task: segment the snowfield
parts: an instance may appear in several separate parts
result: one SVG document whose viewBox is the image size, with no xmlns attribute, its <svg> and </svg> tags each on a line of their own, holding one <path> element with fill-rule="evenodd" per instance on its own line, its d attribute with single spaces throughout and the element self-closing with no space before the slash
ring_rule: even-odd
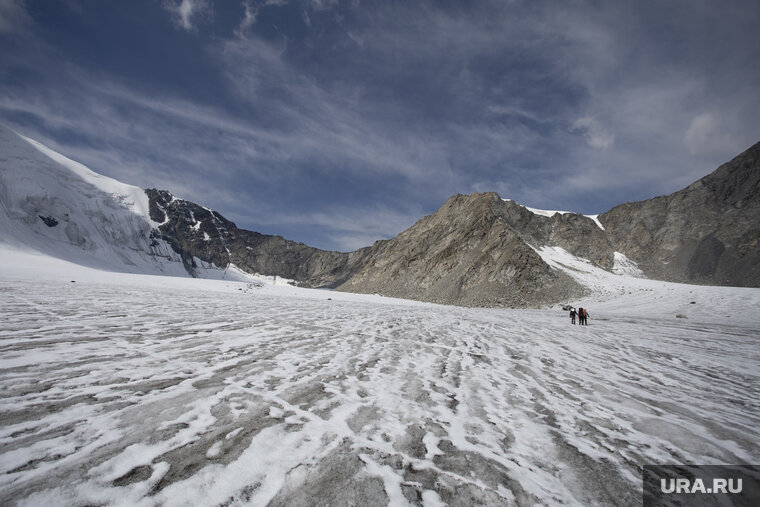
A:
<svg viewBox="0 0 760 507">
<path fill-rule="evenodd" d="M 589 326 L 573 326 L 559 307 L 536 310 L 465 309 L 369 296 L 296 288 L 266 280 L 240 282 L 108 273 L 5 249 L 0 252 L 0 500 L 2 505 L 531 505 L 641 505 L 641 465 L 653 463 L 735 464 L 760 462 L 760 290 L 679 285 L 608 274 L 603 294 L 575 304 L 590 308 Z M 557 250 L 543 253 L 580 276 L 595 276 Z"/>
</svg>

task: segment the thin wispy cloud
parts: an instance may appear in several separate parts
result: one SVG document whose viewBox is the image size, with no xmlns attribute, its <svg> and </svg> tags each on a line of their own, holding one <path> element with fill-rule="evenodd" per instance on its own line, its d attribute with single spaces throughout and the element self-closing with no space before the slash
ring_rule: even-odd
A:
<svg viewBox="0 0 760 507">
<path fill-rule="evenodd" d="M 258 6 L 251 0 L 247 0 L 242 4 L 243 8 L 243 17 L 237 30 L 237 33 L 240 35 L 244 34 L 248 29 L 255 24 L 258 16 Z"/>
<path fill-rule="evenodd" d="M 235 33 L 240 37 L 245 38 L 258 19 L 260 10 L 269 7 L 280 7 L 288 5 L 288 0 L 246 0 L 242 3 L 243 11 L 243 16 Z"/>
<path fill-rule="evenodd" d="M 21 32 L 29 25 L 30 18 L 27 12 L 24 0 L 0 0 L 0 34 L 9 34 L 15 32 Z"/>
<path fill-rule="evenodd" d="M 162 5 L 171 15 L 172 20 L 176 26 L 185 30 L 191 31 L 196 29 L 199 22 L 206 20 L 210 17 L 212 12 L 209 0 L 164 0 Z"/>
<path fill-rule="evenodd" d="M 731 129 L 725 124 L 719 113 L 709 112 L 704 112 L 693 117 L 684 136 L 684 142 L 690 154 L 694 156 L 706 155 L 711 156 L 716 152 L 736 151 L 738 146 L 742 146 L 730 134 Z"/>
<path fill-rule="evenodd" d="M 341 251 L 352 251 L 372 244 L 379 239 L 389 238 L 413 225 L 423 215 L 423 210 L 412 202 L 402 207 L 392 207 L 373 204 L 347 207 L 339 204 L 329 205 L 306 213 L 300 212 L 285 212 L 273 209 L 263 209 L 256 212 L 259 221 L 266 224 L 275 231 L 284 227 L 307 228 L 317 231 L 325 236 L 325 244 L 333 244 L 331 248 Z"/>
<path fill-rule="evenodd" d="M 334 8 L 340 4 L 339 0 L 307 0 L 307 4 L 311 7 L 316 10 L 325 10 Z"/>
<path fill-rule="evenodd" d="M 581 132 L 589 146 L 593 148 L 606 149 L 610 147 L 614 142 L 615 136 L 609 132 L 594 118 L 589 116 L 585 116 L 574 121 L 571 128 L 571 132 Z"/>
<path fill-rule="evenodd" d="M 414 145 L 399 136 L 394 124 L 384 124 L 389 109 L 378 116 L 379 105 L 369 101 L 357 100 L 351 89 L 340 86 L 324 86 L 302 74 L 285 60 L 286 45 L 282 43 L 269 43 L 256 38 L 242 41 L 228 41 L 218 48 L 215 54 L 223 64 L 230 88 L 240 102 L 250 109 L 251 113 L 268 120 L 272 135 L 283 135 L 282 151 L 292 158 L 297 157 L 330 164 L 333 171 L 353 173 L 377 173 L 417 178 L 432 168 L 427 163 L 439 164 L 442 160 L 423 145 Z M 256 98 L 265 93 L 270 99 L 264 104 Z"/>
</svg>

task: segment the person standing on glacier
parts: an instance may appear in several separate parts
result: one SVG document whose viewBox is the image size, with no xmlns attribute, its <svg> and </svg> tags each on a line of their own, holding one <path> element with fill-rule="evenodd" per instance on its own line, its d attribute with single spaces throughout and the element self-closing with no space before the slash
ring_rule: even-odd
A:
<svg viewBox="0 0 760 507">
<path fill-rule="evenodd" d="M 573 308 L 571 308 L 570 313 L 571 324 L 575 325 L 576 315 L 576 310 Z"/>
</svg>

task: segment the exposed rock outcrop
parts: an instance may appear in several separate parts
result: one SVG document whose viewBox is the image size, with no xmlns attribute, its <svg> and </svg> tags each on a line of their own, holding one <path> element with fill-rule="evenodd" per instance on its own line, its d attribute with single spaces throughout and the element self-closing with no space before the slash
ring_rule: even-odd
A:
<svg viewBox="0 0 760 507">
<path fill-rule="evenodd" d="M 267 235 L 239 228 L 217 212 L 188 201 L 175 198 L 166 190 L 147 189 L 151 218 L 158 223 L 161 235 L 181 257 L 187 270 L 192 274 L 197 266 L 195 258 L 225 268 L 230 262 L 245 271 L 267 275 L 274 275 L 295 280 L 308 287 L 334 287 L 345 281 L 350 273 L 356 254 L 326 251 L 315 248 L 277 236 Z"/>
<path fill-rule="evenodd" d="M 678 192 L 644 201 L 622 204 L 599 216 L 613 247 L 636 262 L 646 275 L 652 278 L 682 282 L 719 285 L 746 286 L 760 286 L 760 142 L 712 173 Z"/>
<path fill-rule="evenodd" d="M 538 216 L 513 203 L 502 200 L 496 193 L 453 196 L 435 213 L 424 218 L 391 240 L 376 243 L 364 253 L 364 262 L 339 289 L 352 292 L 377 293 L 412 299 L 469 306 L 523 307 L 553 302 L 582 294 L 584 289 L 564 273 L 551 269 L 531 247 L 546 244 L 540 241 L 556 234 L 562 238 L 566 232 L 558 220 Z M 516 224 L 526 225 L 520 229 L 514 228 Z"/>
</svg>

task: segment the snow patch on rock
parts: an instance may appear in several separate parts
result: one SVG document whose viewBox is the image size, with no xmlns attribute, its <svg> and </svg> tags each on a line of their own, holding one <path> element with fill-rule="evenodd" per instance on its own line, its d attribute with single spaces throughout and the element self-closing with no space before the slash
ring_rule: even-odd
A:
<svg viewBox="0 0 760 507">
<path fill-rule="evenodd" d="M 638 278 L 643 278 L 644 274 L 635 262 L 629 259 L 623 254 L 619 252 L 614 252 L 614 263 L 613 272 L 619 275 L 625 275 Z"/>
<path fill-rule="evenodd" d="M 534 214 L 551 218 L 552 217 L 557 214 L 563 215 L 566 214 L 576 214 L 573 212 L 568 211 L 552 210 L 546 210 L 535 208 L 530 207 L 522 205 L 511 199 L 504 198 L 503 200 L 509 202 L 514 202 Z M 595 215 L 582 215 L 590 219 L 602 230 L 606 230 L 598 219 L 599 215 L 597 214 Z"/>
</svg>

